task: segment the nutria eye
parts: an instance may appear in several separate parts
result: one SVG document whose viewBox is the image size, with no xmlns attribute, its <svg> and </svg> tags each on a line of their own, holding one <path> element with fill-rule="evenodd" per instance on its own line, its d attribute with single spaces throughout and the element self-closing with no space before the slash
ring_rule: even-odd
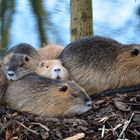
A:
<svg viewBox="0 0 140 140">
<path fill-rule="evenodd" d="M 134 49 L 131 53 L 131 56 L 137 56 L 139 54 L 139 50 L 138 49 Z"/>
<path fill-rule="evenodd" d="M 62 86 L 59 90 L 59 91 L 66 92 L 68 88 L 67 86 Z"/>
<path fill-rule="evenodd" d="M 28 62 L 29 61 L 29 57 L 27 56 L 25 56 L 25 61 Z"/>
</svg>

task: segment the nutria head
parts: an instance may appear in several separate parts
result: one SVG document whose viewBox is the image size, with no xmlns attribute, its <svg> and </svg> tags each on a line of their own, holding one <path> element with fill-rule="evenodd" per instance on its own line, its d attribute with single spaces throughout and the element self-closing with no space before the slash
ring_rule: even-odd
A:
<svg viewBox="0 0 140 140">
<path fill-rule="evenodd" d="M 44 60 L 43 62 L 42 60 L 37 68 L 37 74 L 41 75 L 47 78 L 54 79 L 59 79 L 64 80 L 68 79 L 68 72 L 61 63 L 60 60 Z"/>
<path fill-rule="evenodd" d="M 49 90 L 49 94 L 48 95 L 53 101 L 54 102 L 50 101 L 52 100 L 48 101 L 48 109 L 47 107 L 48 112 L 49 112 L 55 116 L 69 116 L 77 114 L 81 114 L 91 109 L 92 103 L 89 97 L 86 93 L 84 89 L 79 86 L 74 82 L 72 81 L 67 81 L 69 82 L 64 82 L 57 87 L 58 88 L 53 88 Z"/>
<path fill-rule="evenodd" d="M 121 87 L 122 86 L 126 87 L 129 86 L 134 86 L 140 84 L 140 45 L 132 44 L 128 45 L 125 46 L 128 47 L 127 51 L 125 50 L 121 52 L 120 53 L 118 56 L 116 66 L 116 73 L 118 76 L 119 82 Z"/>
<path fill-rule="evenodd" d="M 21 78 L 25 75 L 33 72 L 38 65 L 39 61 L 40 60 L 36 59 L 24 54 L 18 54 L 10 53 L 8 54 L 3 58 L 1 66 L 3 71 L 4 71 L 4 73 L 8 80 L 17 80 Z"/>
<path fill-rule="evenodd" d="M 91 108 L 92 104 L 91 100 L 87 94 L 86 94 L 85 90 L 78 86 L 75 82 L 71 81 L 65 81 L 49 79 L 40 76 L 35 74 L 30 74 L 23 77 L 23 78 L 16 81 L 11 82 L 9 86 L 5 95 L 5 100 L 7 103 L 9 105 L 20 111 L 24 111 L 43 116 L 48 117 L 70 116 L 72 115 L 79 114 L 83 113 L 87 111 Z"/>
</svg>

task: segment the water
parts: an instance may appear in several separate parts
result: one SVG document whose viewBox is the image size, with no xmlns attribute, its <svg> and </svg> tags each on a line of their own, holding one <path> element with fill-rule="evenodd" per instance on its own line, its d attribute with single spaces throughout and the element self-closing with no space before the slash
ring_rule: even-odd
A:
<svg viewBox="0 0 140 140">
<path fill-rule="evenodd" d="M 113 38 L 123 43 L 139 43 L 140 45 L 140 13 L 138 16 L 138 8 L 140 8 L 140 0 L 93 0 L 93 14 L 94 30 L 94 34 Z M 37 48 L 40 47 L 39 35 L 38 33 L 37 26 L 34 13 L 33 13 L 31 5 L 29 1 L 30 0 L 16 0 L 15 13 L 13 17 L 13 20 L 12 25 L 10 31 L 10 40 L 9 47 L 10 47 L 19 43 L 24 42 L 28 43 L 32 45 Z M 44 7 L 47 11 L 49 17 L 49 21 L 46 25 L 45 31 L 47 36 L 50 43 L 57 43 L 61 45 L 65 46 L 69 43 L 70 37 L 70 15 L 69 11 L 70 7 L 70 1 L 68 0 L 44 0 L 43 3 Z"/>
<path fill-rule="evenodd" d="M 94 24 L 95 34 L 97 34 L 113 38 L 123 43 L 140 43 L 140 15 L 138 15 L 138 9 L 140 6 L 140 1 L 138 0 L 135 3 L 135 0 L 93 0 L 93 10 Z"/>
</svg>

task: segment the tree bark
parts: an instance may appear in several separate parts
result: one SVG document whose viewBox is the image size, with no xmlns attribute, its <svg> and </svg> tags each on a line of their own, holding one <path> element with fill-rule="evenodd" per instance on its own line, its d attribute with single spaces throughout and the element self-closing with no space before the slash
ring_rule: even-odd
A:
<svg viewBox="0 0 140 140">
<path fill-rule="evenodd" d="M 46 12 L 44 9 L 43 5 L 43 1 L 39 0 L 30 0 L 32 8 L 36 18 L 37 26 L 40 37 L 40 41 L 41 47 L 44 47 L 44 43 L 46 46 L 48 39 L 47 41 L 47 37 L 45 31 L 45 24 L 44 24 L 46 19 L 47 20 L 48 20 L 46 16 L 47 13 Z"/>
<path fill-rule="evenodd" d="M 93 30 L 92 26 L 93 28 L 92 19 L 92 0 L 71 0 L 70 2 L 71 18 L 70 31 L 71 29 L 71 41 L 73 41 L 77 39 L 79 39 L 85 36 L 89 36 L 93 35 Z"/>
<path fill-rule="evenodd" d="M 9 1 L 11 0 L 7 1 L 9 0 L 1 0 L 0 3 L 0 55 L 4 55 L 3 54 L 8 48 L 9 43 L 10 39 L 10 30 L 13 19 L 13 17 L 15 10 L 15 1 L 13 0 Z"/>
</svg>

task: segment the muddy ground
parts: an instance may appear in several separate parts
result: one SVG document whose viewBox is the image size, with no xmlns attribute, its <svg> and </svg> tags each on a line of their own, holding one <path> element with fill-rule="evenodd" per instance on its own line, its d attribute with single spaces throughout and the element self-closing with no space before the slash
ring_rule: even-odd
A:
<svg viewBox="0 0 140 140">
<path fill-rule="evenodd" d="M 114 96 L 110 97 L 105 97 L 99 98 L 93 101 L 93 106 L 91 110 L 86 113 L 82 115 L 69 118 L 68 117 L 64 118 L 41 118 L 37 116 L 23 112 L 19 112 L 9 107 L 3 107 L 5 106 L 0 107 L 0 140 L 61 140 L 67 138 L 66 140 L 75 140 L 79 139 L 84 140 L 112 140 L 121 139 L 140 140 L 140 92 Z M 69 138 L 71 136 L 75 137 Z"/>
</svg>

